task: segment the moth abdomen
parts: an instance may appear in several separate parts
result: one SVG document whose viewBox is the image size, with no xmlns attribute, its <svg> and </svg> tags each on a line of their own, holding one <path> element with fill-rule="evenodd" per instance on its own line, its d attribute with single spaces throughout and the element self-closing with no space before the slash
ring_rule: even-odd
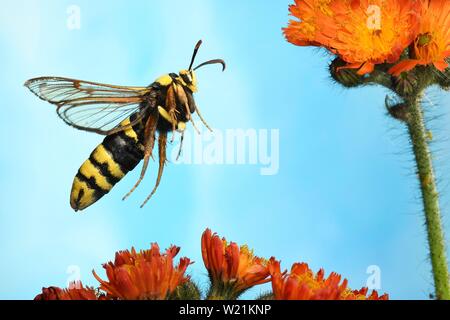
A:
<svg viewBox="0 0 450 320">
<path fill-rule="evenodd" d="M 82 210 L 91 205 L 108 193 L 129 171 L 133 170 L 144 157 L 144 148 L 142 143 L 143 135 L 143 127 L 142 122 L 138 122 L 136 125 L 130 126 L 130 122 L 134 120 L 135 114 L 122 122 L 120 126 L 129 126 L 128 128 L 124 130 L 105 137 L 104 141 L 96 147 L 85 162 L 80 167 L 74 179 L 70 199 L 71 206 L 75 211 Z"/>
</svg>

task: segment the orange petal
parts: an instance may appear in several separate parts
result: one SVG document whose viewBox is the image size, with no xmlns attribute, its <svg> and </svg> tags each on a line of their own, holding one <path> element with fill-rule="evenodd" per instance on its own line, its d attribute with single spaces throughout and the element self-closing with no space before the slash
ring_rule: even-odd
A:
<svg viewBox="0 0 450 320">
<path fill-rule="evenodd" d="M 357 74 L 359 75 L 363 75 L 371 73 L 374 71 L 375 65 L 373 63 L 367 62 L 365 63 L 364 63 L 358 71 Z"/>
<path fill-rule="evenodd" d="M 408 60 L 404 60 L 398 63 L 389 70 L 389 73 L 395 76 L 399 76 L 402 72 L 406 72 L 411 70 L 417 66 L 420 62 L 419 60 L 415 60 L 407 59 Z"/>
<path fill-rule="evenodd" d="M 444 72 L 447 68 L 450 65 L 447 62 L 443 61 L 433 62 L 434 65 L 439 71 Z"/>
</svg>

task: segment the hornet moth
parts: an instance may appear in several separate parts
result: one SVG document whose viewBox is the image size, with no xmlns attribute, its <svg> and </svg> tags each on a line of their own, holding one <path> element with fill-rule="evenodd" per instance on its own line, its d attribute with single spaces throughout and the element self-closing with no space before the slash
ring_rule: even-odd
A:
<svg viewBox="0 0 450 320">
<path fill-rule="evenodd" d="M 135 168 L 140 161 L 144 160 L 139 179 L 123 199 L 127 198 L 139 185 L 144 177 L 157 140 L 158 145 L 159 165 L 158 174 L 154 188 L 142 204 L 141 208 L 148 202 L 159 186 L 166 160 L 167 133 L 181 132 L 180 155 L 186 123 L 190 122 L 197 131 L 192 115 L 196 113 L 205 126 L 210 129 L 195 103 L 193 95 L 197 90 L 197 79 L 195 71 L 203 66 L 220 63 L 224 72 L 226 65 L 222 59 L 215 59 L 204 62 L 193 68 L 197 53 L 202 43 L 201 39 L 195 47 L 188 69 L 175 73 L 170 73 L 160 77 L 147 87 L 135 87 L 111 85 L 60 77 L 41 77 L 31 79 L 25 82 L 25 86 L 41 99 L 55 105 L 58 116 L 67 124 L 77 129 L 92 132 L 106 136 L 101 144 L 97 146 L 79 169 L 74 179 L 70 196 L 70 205 L 76 211 L 85 209 L 107 194 L 126 174 Z"/>
</svg>

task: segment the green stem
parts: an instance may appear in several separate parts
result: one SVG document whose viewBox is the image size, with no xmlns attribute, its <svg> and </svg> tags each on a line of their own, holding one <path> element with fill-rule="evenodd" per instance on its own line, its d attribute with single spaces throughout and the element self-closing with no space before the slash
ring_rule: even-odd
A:
<svg viewBox="0 0 450 320">
<path fill-rule="evenodd" d="M 214 288 L 210 290 L 206 298 L 206 300 L 236 300 L 236 296 L 231 292 L 226 290 Z"/>
<path fill-rule="evenodd" d="M 244 291 L 237 292 L 233 283 L 226 283 L 218 282 L 216 283 L 212 282 L 212 284 L 209 290 L 207 295 L 206 300 L 236 300 L 243 292 Z"/>
<path fill-rule="evenodd" d="M 420 102 L 420 96 L 407 101 L 408 107 L 408 115 L 406 120 L 409 132 L 411 138 L 419 176 L 424 208 L 426 224 L 435 288 L 435 294 L 437 299 L 450 300 L 449 276 L 446 255 L 445 243 L 441 219 L 439 203 L 439 194 L 437 190 L 436 182 L 432 163 L 432 159 L 428 144 L 427 131 L 424 122 L 423 113 Z"/>
</svg>

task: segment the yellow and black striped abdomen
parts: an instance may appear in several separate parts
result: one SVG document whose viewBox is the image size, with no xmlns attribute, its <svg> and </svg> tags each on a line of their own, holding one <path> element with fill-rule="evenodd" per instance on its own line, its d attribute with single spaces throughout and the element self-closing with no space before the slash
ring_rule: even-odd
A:
<svg viewBox="0 0 450 320">
<path fill-rule="evenodd" d="M 97 146 L 86 161 L 81 166 L 74 179 L 70 199 L 71 207 L 76 211 L 85 209 L 94 203 L 110 191 L 116 183 L 120 181 L 129 171 L 133 170 L 142 159 L 144 155 L 142 142 L 143 128 L 142 123 L 138 123 L 132 127 L 120 132 L 107 136 L 101 144 Z M 129 125 L 136 115 L 133 115 L 124 121 L 119 125 L 124 126 Z"/>
</svg>

